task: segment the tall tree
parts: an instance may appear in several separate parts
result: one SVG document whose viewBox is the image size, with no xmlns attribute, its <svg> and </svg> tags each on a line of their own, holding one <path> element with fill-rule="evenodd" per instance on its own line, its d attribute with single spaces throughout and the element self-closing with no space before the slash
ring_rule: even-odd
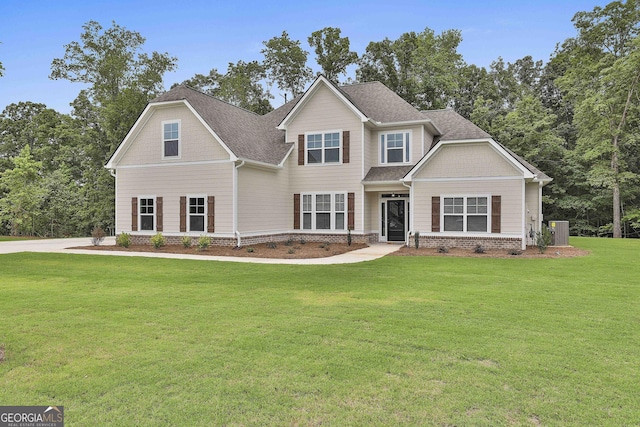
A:
<svg viewBox="0 0 640 427">
<path fill-rule="evenodd" d="M 8 223 L 11 235 L 18 235 L 22 233 L 34 235 L 36 218 L 40 213 L 40 206 L 44 192 L 40 185 L 42 178 L 40 172 L 43 164 L 34 160 L 29 145 L 26 145 L 17 157 L 11 159 L 13 166 L 0 174 L 0 189 L 6 192 L 0 200 L 0 219 Z"/>
<path fill-rule="evenodd" d="M 332 27 L 326 27 L 321 30 L 314 31 L 308 39 L 308 43 L 314 50 L 316 54 L 316 61 L 320 66 L 325 77 L 338 84 L 340 75 L 346 73 L 346 68 L 350 65 L 356 63 L 358 56 L 356 52 L 350 50 L 350 43 L 348 37 L 340 37 L 341 29 Z"/>
<path fill-rule="evenodd" d="M 566 40 L 555 55 L 563 56 L 568 65 L 565 75 L 557 83 L 575 102 L 574 120 L 578 129 L 577 149 L 583 154 L 583 160 L 590 164 L 589 182 L 594 187 L 608 188 L 612 195 L 613 237 L 622 237 L 621 216 L 621 188 L 635 181 L 639 171 L 628 169 L 630 150 L 637 142 L 636 130 L 629 124 L 638 116 L 640 77 L 640 43 L 638 36 L 640 29 L 640 3 L 634 0 L 614 1 L 603 7 L 596 7 L 590 12 L 578 12 L 572 20 L 578 32 L 577 37 Z"/>
<path fill-rule="evenodd" d="M 105 30 L 97 21 L 90 21 L 83 26 L 84 31 L 80 35 L 81 42 L 73 41 L 66 45 L 63 58 L 56 58 L 52 61 L 50 79 L 61 79 L 89 84 L 89 96 L 101 104 L 106 104 L 115 100 L 124 88 L 135 88 L 153 98 L 162 88 L 162 78 L 164 73 L 175 70 L 177 59 L 166 53 L 153 52 L 151 55 L 139 52 L 146 41 L 138 32 L 128 30 L 113 22 L 112 27 Z"/>
<path fill-rule="evenodd" d="M 411 32 L 402 34 L 398 39 L 393 41 L 386 39 L 380 42 L 371 42 L 359 62 L 356 72 L 357 80 L 363 82 L 377 80 L 382 82 L 408 102 L 418 108 L 442 108 L 452 105 L 459 83 L 457 72 L 463 66 L 462 57 L 456 50 L 461 40 L 460 32 L 456 30 L 449 30 L 437 35 L 427 27 L 422 33 Z"/>
<path fill-rule="evenodd" d="M 308 52 L 302 49 L 298 40 L 291 40 L 287 32 L 283 31 L 281 37 L 275 37 L 262 43 L 266 47 L 260 51 L 264 56 L 264 65 L 271 83 L 276 83 L 279 89 L 290 93 L 294 99 L 303 92 L 306 84 L 312 80 L 313 76 L 312 70 L 306 64 L 307 62 Z"/>
<path fill-rule="evenodd" d="M 146 39 L 137 32 L 128 30 L 113 22 L 111 28 L 105 29 L 96 21 L 90 21 L 84 25 L 79 41 L 73 41 L 65 46 L 65 55 L 52 61 L 50 78 L 84 83 L 89 86 L 81 91 L 74 103 L 73 117 L 85 126 L 81 133 L 92 137 L 85 139 L 87 145 L 84 149 L 88 158 L 84 168 L 86 181 L 83 188 L 88 205 L 86 211 L 95 218 L 94 224 L 107 228 L 113 226 L 114 220 L 113 192 L 113 180 L 103 166 L 131 127 L 149 100 L 157 96 L 163 89 L 162 79 L 164 74 L 175 69 L 177 59 L 166 53 L 153 52 L 149 54 L 141 51 Z"/>
<path fill-rule="evenodd" d="M 192 78 L 182 83 L 186 85 L 237 106 L 259 114 L 264 114 L 272 110 L 269 100 L 273 96 L 263 88 L 262 82 L 266 77 L 265 67 L 257 61 L 246 62 L 239 61 L 235 64 L 229 62 L 227 72 L 224 76 L 215 69 L 210 70 L 208 75 L 197 74 Z"/>
</svg>

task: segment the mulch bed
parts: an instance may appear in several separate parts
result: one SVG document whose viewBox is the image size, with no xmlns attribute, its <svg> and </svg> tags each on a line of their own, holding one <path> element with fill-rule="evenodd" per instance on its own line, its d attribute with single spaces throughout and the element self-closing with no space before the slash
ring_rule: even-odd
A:
<svg viewBox="0 0 640 427">
<path fill-rule="evenodd" d="M 144 252 L 167 253 L 215 256 L 269 258 L 288 259 L 299 259 L 328 257 L 367 247 L 365 244 L 354 244 L 350 246 L 346 244 L 309 242 L 302 244 L 297 242 L 287 246 L 284 242 L 273 244 L 262 244 L 252 245 L 240 248 L 212 246 L 200 251 L 196 246 L 186 248 L 181 245 L 167 245 L 157 249 L 150 245 L 132 245 L 127 248 L 109 245 L 79 247 L 73 249 L 82 249 L 106 251 Z"/>
<path fill-rule="evenodd" d="M 564 246 L 560 247 L 550 246 L 542 255 L 537 247 L 529 247 L 524 251 L 520 251 L 518 255 L 511 254 L 506 250 L 487 249 L 484 253 L 476 253 L 473 249 L 451 248 L 445 253 L 440 253 L 437 248 L 427 248 L 403 247 L 389 255 L 394 256 L 442 256 L 465 257 L 490 258 L 569 258 L 589 255 L 591 252 L 569 246 Z"/>
</svg>

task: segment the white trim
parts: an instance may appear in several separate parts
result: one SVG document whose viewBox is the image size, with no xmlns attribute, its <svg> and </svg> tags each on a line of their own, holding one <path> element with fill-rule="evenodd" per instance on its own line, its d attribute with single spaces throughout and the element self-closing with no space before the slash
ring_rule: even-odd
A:
<svg viewBox="0 0 640 427">
<path fill-rule="evenodd" d="M 203 233 L 207 232 L 208 208 L 208 198 L 206 194 L 200 194 L 186 194 L 186 223 L 187 233 Z M 190 219 L 191 215 L 190 208 L 190 198 L 204 198 L 204 207 L 203 230 L 191 230 L 191 223 Z M 200 215 L 199 213 L 194 215 Z"/>
<path fill-rule="evenodd" d="M 492 194 L 447 194 L 445 195 L 440 195 L 440 233 L 462 233 L 463 235 L 484 234 L 490 234 L 492 229 Z M 469 214 L 467 211 L 468 205 L 467 198 L 486 198 L 487 205 L 487 210 L 486 214 Z M 467 217 L 470 216 L 486 216 L 487 220 L 487 226 L 486 231 L 483 232 L 479 231 L 474 231 L 470 232 L 466 230 L 467 226 Z M 445 214 L 445 207 L 444 200 L 447 198 L 463 198 L 463 213 L 457 213 Z M 445 231 L 445 216 L 462 216 L 463 224 L 463 231 Z"/>
<path fill-rule="evenodd" d="M 507 180 L 513 180 L 524 181 L 521 176 L 498 176 L 494 177 L 461 177 L 439 178 L 419 178 L 408 181 L 401 179 L 400 182 L 439 182 L 462 181 L 475 181 L 473 182 L 482 181 Z"/>
<path fill-rule="evenodd" d="M 137 206 L 138 228 L 138 232 L 149 234 L 155 233 L 157 229 L 157 195 L 137 195 Z M 153 199 L 153 230 L 142 230 L 141 209 L 141 199 Z"/>
<path fill-rule="evenodd" d="M 168 160 L 181 159 L 182 153 L 182 128 L 181 119 L 173 119 L 161 121 L 161 160 Z M 178 135 L 177 139 L 178 145 L 178 154 L 175 156 L 166 156 L 165 143 L 168 141 L 173 141 L 173 139 L 166 139 L 164 134 L 165 130 L 165 125 L 177 124 L 178 124 Z"/>
<path fill-rule="evenodd" d="M 377 136 L 377 146 L 378 150 L 377 157 L 379 166 L 388 166 L 407 165 L 411 164 L 411 145 L 413 141 L 413 133 L 411 129 L 397 129 L 399 130 L 378 131 Z M 384 149 L 385 155 L 385 162 L 382 161 L 381 154 L 383 150 L 382 143 L 382 135 L 399 134 L 403 135 L 402 157 L 403 161 L 401 162 L 388 162 L 388 156 L 389 158 L 387 143 L 387 138 L 385 138 L 385 145 Z M 408 133 L 408 142 L 405 138 Z"/>
<path fill-rule="evenodd" d="M 209 160 L 205 161 L 181 162 L 154 163 L 146 164 L 125 165 L 116 167 L 115 170 L 124 169 L 133 169 L 155 167 L 182 166 L 193 165 L 221 164 L 230 163 L 235 163 L 231 160 L 226 159 L 222 160 Z"/>
<path fill-rule="evenodd" d="M 291 143 L 291 145 L 288 151 L 285 155 L 282 160 L 277 166 L 278 168 L 282 168 L 285 166 L 284 165 L 295 148 L 296 143 Z M 285 142 L 286 140 L 286 130 L 285 132 Z"/>
<path fill-rule="evenodd" d="M 286 130 L 289 124 L 299 113 L 306 105 L 309 100 L 318 89 L 321 84 L 322 84 L 329 88 L 331 92 L 347 106 L 362 122 L 366 122 L 368 118 L 350 101 L 330 82 L 322 75 L 320 75 L 303 95 L 293 108 L 285 117 L 276 128 L 280 130 Z"/>
<path fill-rule="evenodd" d="M 301 231 L 325 233 L 328 232 L 342 231 L 346 232 L 348 229 L 348 191 L 318 191 L 314 192 L 300 192 L 300 229 Z M 316 195 L 330 195 L 330 211 L 316 211 Z M 318 213 L 330 213 L 330 228 L 326 229 L 317 229 L 316 219 Z M 336 195 L 342 195 L 344 208 L 342 211 L 337 211 L 335 206 L 336 202 Z M 343 228 L 336 228 L 336 223 L 335 219 L 337 213 L 343 213 Z M 311 196 L 311 211 L 305 211 L 304 209 L 304 196 Z M 304 228 L 304 216 L 305 212 L 311 214 L 311 228 Z"/>
<path fill-rule="evenodd" d="M 413 126 L 420 125 L 424 128 L 426 126 L 430 127 L 434 134 L 441 135 L 442 133 L 439 129 L 433 122 L 431 119 L 424 119 L 403 121 L 389 122 L 379 122 L 374 120 L 370 118 L 368 122 L 377 128 L 400 127 Z"/>
<path fill-rule="evenodd" d="M 110 170 L 110 171 L 114 177 L 114 187 L 115 191 L 114 200 L 114 206 L 115 210 L 114 215 L 114 232 L 117 236 L 119 230 L 118 213 L 118 199 L 119 201 L 118 192 L 118 175 L 114 170 Z"/>
<path fill-rule="evenodd" d="M 403 239 L 402 241 L 406 243 L 406 234 L 410 231 L 410 227 L 413 223 L 411 217 L 413 210 L 411 207 L 411 189 L 409 195 L 409 196 L 392 198 L 386 197 L 382 197 L 383 192 L 378 192 L 378 215 L 377 217 L 379 242 L 389 242 L 388 238 L 389 232 L 388 223 L 389 219 L 387 213 L 388 210 L 387 205 L 387 201 L 404 201 L 405 205 Z M 385 234 L 383 237 L 380 227 L 383 217 L 382 219 L 383 211 L 385 216 L 384 220 L 385 224 L 384 225 Z M 399 241 L 390 241 L 393 242 L 401 242 Z"/>
<path fill-rule="evenodd" d="M 527 231 L 527 220 L 528 216 L 527 212 L 526 203 L 527 194 L 526 187 L 526 183 L 523 179 L 522 186 L 522 208 L 521 206 L 522 212 L 521 216 L 522 220 L 522 228 L 521 228 L 523 244 L 521 245 L 523 250 L 526 249 Z"/>
<path fill-rule="evenodd" d="M 342 129 L 334 130 L 316 131 L 309 131 L 304 133 L 304 166 L 328 166 L 343 165 L 343 133 Z M 322 144 L 321 149 L 322 161 L 318 163 L 308 163 L 308 135 L 321 135 L 322 139 Z M 325 150 L 327 150 L 325 146 L 325 136 L 329 134 L 335 134 L 338 133 L 339 143 L 338 150 L 339 158 L 337 162 L 325 162 Z M 336 149 L 336 147 L 330 147 L 329 149 Z M 313 150 L 318 150 L 317 148 Z"/>
</svg>

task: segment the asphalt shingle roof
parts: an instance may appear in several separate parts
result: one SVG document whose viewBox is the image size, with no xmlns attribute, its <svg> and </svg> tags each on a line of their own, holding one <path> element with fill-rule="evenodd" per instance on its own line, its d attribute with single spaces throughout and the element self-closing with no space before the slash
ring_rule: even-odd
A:
<svg viewBox="0 0 640 427">
<path fill-rule="evenodd" d="M 186 100 L 235 155 L 239 158 L 277 165 L 283 160 L 293 143 L 284 141 L 284 132 L 276 128 L 299 101 L 301 96 L 262 116 L 248 111 L 183 85 L 179 85 L 150 102 L 155 103 L 170 101 Z M 434 147 L 438 141 L 492 138 L 489 134 L 451 109 L 422 111 L 416 109 L 395 93 L 380 82 L 370 82 L 343 86 L 334 86 L 360 111 L 368 118 L 381 123 L 389 123 L 430 119 L 442 133 L 434 138 L 430 148 Z M 402 166 L 380 167 L 371 168 L 364 179 L 365 182 L 378 182 L 399 180 L 412 168 L 411 164 Z M 505 147 L 508 152 L 529 170 L 543 179 L 550 179 L 545 174 Z"/>
<path fill-rule="evenodd" d="M 369 170 L 367 174 L 363 180 L 363 182 L 373 183 L 374 182 L 386 182 L 397 181 L 404 177 L 415 165 L 403 165 L 401 166 L 391 166 L 373 167 Z"/>
<path fill-rule="evenodd" d="M 421 114 L 426 118 L 430 119 L 443 134 L 436 137 L 432 145 L 441 140 L 450 140 L 481 139 L 490 138 L 492 136 L 453 110 L 451 109 L 446 109 L 442 110 L 436 110 L 422 111 Z"/>
</svg>

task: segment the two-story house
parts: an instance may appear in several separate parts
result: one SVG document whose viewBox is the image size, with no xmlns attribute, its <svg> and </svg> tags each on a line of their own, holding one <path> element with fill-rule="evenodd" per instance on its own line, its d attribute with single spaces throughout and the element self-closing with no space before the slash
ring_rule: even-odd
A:
<svg viewBox="0 0 640 427">
<path fill-rule="evenodd" d="M 422 246 L 470 247 L 477 244 L 498 248 L 524 248 L 542 224 L 542 187 L 552 179 L 497 142 L 491 136 L 452 110 L 419 111 L 379 82 L 337 87 L 321 75 L 303 95 L 262 117 L 181 85 L 150 102 L 107 164 L 116 180 L 116 233 L 130 232 L 136 241 L 146 241 L 158 231 L 173 242 L 185 235 L 209 235 L 215 244 L 239 246 L 268 241 L 296 240 L 345 242 L 348 232 L 356 242 L 406 242 L 418 231 Z"/>
</svg>

